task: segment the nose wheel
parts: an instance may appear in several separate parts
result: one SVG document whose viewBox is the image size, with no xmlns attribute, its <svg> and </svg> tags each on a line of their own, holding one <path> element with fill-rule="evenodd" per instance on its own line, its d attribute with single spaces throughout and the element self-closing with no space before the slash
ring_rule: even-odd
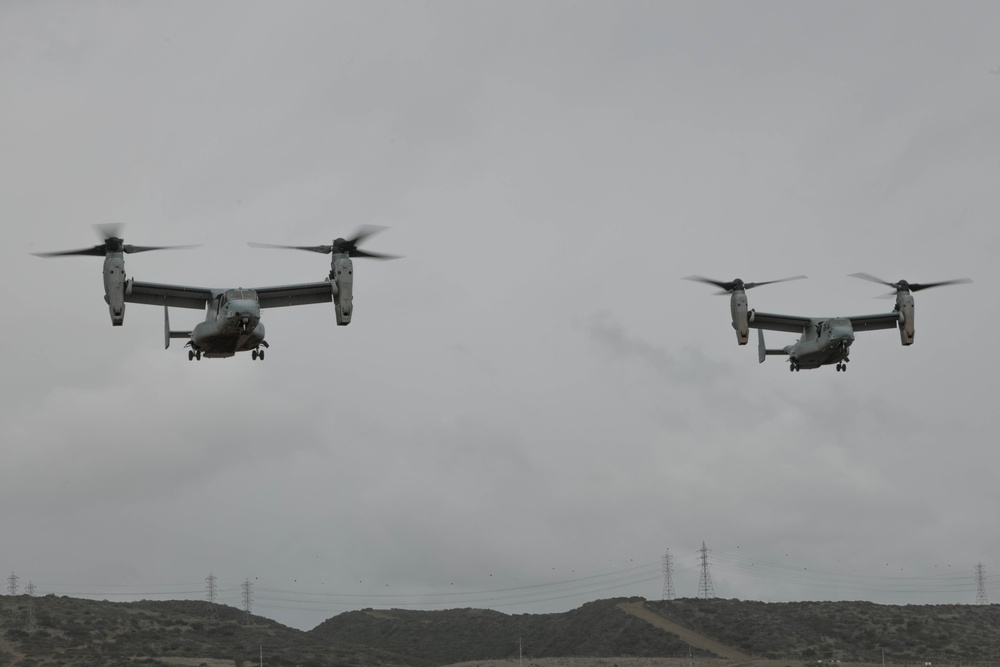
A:
<svg viewBox="0 0 1000 667">
<path fill-rule="evenodd" d="M 189 361 L 194 360 L 201 360 L 202 355 L 201 351 L 197 351 L 189 350 L 188 353 L 188 357 Z"/>
<path fill-rule="evenodd" d="M 263 360 L 265 355 L 265 350 L 260 348 L 269 348 L 269 345 L 266 341 L 262 340 L 259 346 L 253 350 L 251 355 L 253 360 Z"/>
</svg>

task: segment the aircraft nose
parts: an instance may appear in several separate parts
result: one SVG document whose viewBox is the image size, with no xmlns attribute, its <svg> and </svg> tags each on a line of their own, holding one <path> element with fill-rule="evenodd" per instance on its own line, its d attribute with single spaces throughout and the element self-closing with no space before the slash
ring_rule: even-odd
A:
<svg viewBox="0 0 1000 667">
<path fill-rule="evenodd" d="M 228 314 L 228 319 L 246 324 L 258 318 L 259 316 L 259 310 L 253 302 L 242 301 L 244 302 L 231 302 Z"/>
<path fill-rule="evenodd" d="M 833 333 L 835 339 L 850 342 L 854 342 L 854 333 L 852 329 L 844 327 L 846 328 L 837 328 Z"/>
</svg>

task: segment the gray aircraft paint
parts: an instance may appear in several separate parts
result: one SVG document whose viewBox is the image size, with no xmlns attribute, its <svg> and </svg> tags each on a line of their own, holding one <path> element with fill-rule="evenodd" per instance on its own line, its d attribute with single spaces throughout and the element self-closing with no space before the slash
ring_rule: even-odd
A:
<svg viewBox="0 0 1000 667">
<path fill-rule="evenodd" d="M 240 352 L 251 352 L 253 360 L 264 359 L 264 348 L 268 348 L 261 319 L 261 308 L 294 306 L 334 301 L 337 326 L 350 325 L 353 313 L 353 263 L 350 255 L 379 259 L 390 259 L 395 257 L 358 249 L 360 241 L 385 228 L 365 225 L 351 239 L 337 238 L 328 246 L 290 247 L 331 254 L 330 276 L 319 282 L 249 288 L 213 288 L 145 282 L 126 277 L 124 253 L 166 248 L 126 245 L 118 235 L 121 225 L 108 225 L 97 229 L 104 237 L 104 244 L 85 249 L 38 254 L 44 257 L 75 255 L 105 255 L 103 272 L 105 293 L 113 326 L 123 325 L 125 302 L 164 306 L 165 348 L 169 348 L 171 338 L 187 338 L 188 359 L 231 357 Z M 189 330 L 170 330 L 169 307 L 205 310 L 204 320 Z M 260 247 L 289 247 L 253 245 Z"/>
<path fill-rule="evenodd" d="M 745 290 L 761 285 L 798 279 L 804 276 L 760 283 L 745 283 L 739 279 L 724 282 L 697 276 L 688 276 L 687 279 L 714 285 L 731 294 L 731 308 L 732 326 L 736 332 L 739 346 L 747 344 L 749 328 L 758 328 L 758 358 L 761 363 L 770 355 L 782 354 L 788 358 L 790 371 L 813 369 L 826 365 L 836 365 L 836 371 L 846 371 L 851 347 L 854 341 L 856 331 L 871 331 L 898 327 L 902 346 L 912 345 L 915 334 L 915 307 L 912 292 L 932 287 L 972 282 L 966 278 L 922 284 L 902 280 L 890 283 L 864 273 L 856 273 L 851 276 L 894 287 L 896 303 L 892 312 L 846 317 L 807 317 L 760 312 L 748 309 Z M 768 349 L 764 343 L 763 329 L 800 334 L 798 341 L 779 349 Z"/>
</svg>

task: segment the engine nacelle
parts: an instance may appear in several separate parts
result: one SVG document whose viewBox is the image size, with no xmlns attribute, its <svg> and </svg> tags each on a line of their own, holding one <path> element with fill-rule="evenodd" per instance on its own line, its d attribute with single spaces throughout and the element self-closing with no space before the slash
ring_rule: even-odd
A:
<svg viewBox="0 0 1000 667">
<path fill-rule="evenodd" d="M 745 292 L 741 290 L 733 290 L 731 297 L 731 305 L 732 325 L 736 333 L 739 345 L 747 345 L 749 334 L 749 326 L 747 300 Z"/>
<path fill-rule="evenodd" d="M 914 300 L 911 293 L 897 293 L 896 306 L 896 310 L 899 314 L 900 320 L 898 326 L 902 345 L 907 346 L 913 344 L 915 332 L 914 311 L 915 313 Z"/>
<path fill-rule="evenodd" d="M 353 311 L 353 264 L 348 254 L 334 254 L 332 261 L 330 278 L 336 285 L 334 292 L 335 311 L 338 326 L 345 326 L 350 324 Z"/>
<path fill-rule="evenodd" d="M 111 252 L 106 255 L 103 272 L 104 276 L 105 300 L 108 304 L 112 323 L 115 327 L 123 325 L 125 304 L 124 299 L 126 280 L 124 266 L 124 258 L 122 252 Z"/>
</svg>

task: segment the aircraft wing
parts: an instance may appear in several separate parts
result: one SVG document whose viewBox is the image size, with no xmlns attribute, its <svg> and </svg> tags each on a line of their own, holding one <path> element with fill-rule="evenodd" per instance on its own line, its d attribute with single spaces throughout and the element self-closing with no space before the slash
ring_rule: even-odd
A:
<svg viewBox="0 0 1000 667">
<path fill-rule="evenodd" d="M 867 331 L 896 328 L 900 321 L 898 312 L 887 313 L 849 317 L 852 327 L 856 331 Z"/>
<path fill-rule="evenodd" d="M 329 279 L 321 282 L 254 288 L 258 296 L 260 308 L 280 307 L 332 302 L 335 286 Z"/>
<path fill-rule="evenodd" d="M 755 311 L 751 311 L 748 315 L 748 322 L 749 326 L 754 328 L 795 333 L 801 334 L 809 324 L 815 321 L 814 318 L 799 316 L 774 314 Z"/>
<path fill-rule="evenodd" d="M 130 279 L 126 285 L 124 297 L 124 302 L 198 309 L 203 309 L 216 291 L 208 288 L 141 282 Z"/>
</svg>

